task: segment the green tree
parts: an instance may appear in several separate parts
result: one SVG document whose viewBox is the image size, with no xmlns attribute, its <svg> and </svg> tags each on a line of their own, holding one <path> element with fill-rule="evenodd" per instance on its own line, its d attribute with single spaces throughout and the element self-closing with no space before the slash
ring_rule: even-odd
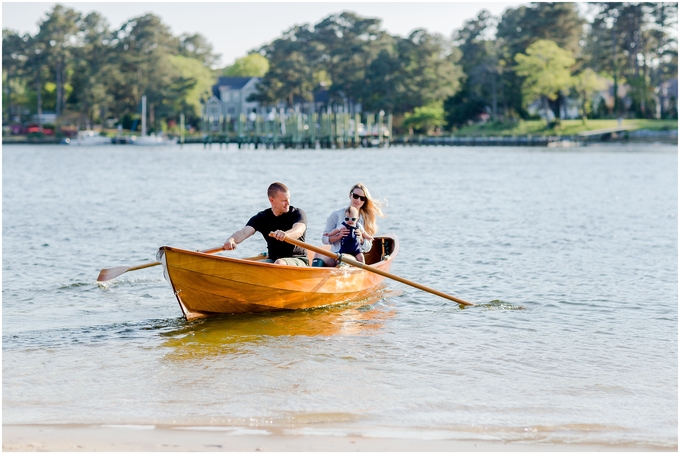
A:
<svg viewBox="0 0 680 470">
<path fill-rule="evenodd" d="M 564 2 L 534 2 L 527 6 L 507 9 L 502 15 L 497 28 L 497 37 L 502 39 L 509 58 L 513 58 L 515 54 L 523 52 L 535 41 L 541 39 L 553 41 L 560 47 L 569 51 L 574 55 L 578 55 L 581 48 L 580 42 L 583 35 L 583 30 L 586 20 L 580 16 L 576 3 Z"/>
<path fill-rule="evenodd" d="M 593 97 L 597 92 L 605 90 L 608 86 L 605 79 L 589 68 L 588 67 L 573 78 L 573 84 L 574 88 L 578 94 L 581 102 L 582 119 L 585 120 L 592 111 L 592 101 Z"/>
<path fill-rule="evenodd" d="M 522 94 L 517 92 L 521 89 L 522 79 L 516 73 L 514 57 L 519 53 L 524 53 L 531 44 L 538 40 L 550 40 L 556 43 L 559 47 L 572 53 L 574 57 L 578 57 L 581 49 L 580 41 L 583 37 L 586 20 L 580 16 L 576 3 L 562 2 L 551 3 L 541 2 L 535 2 L 527 5 L 506 9 L 499 20 L 496 35 L 497 46 L 501 52 L 499 58 L 507 65 L 503 69 L 501 87 L 508 92 L 503 95 L 503 106 L 508 114 L 526 116 L 526 111 L 523 107 Z M 555 114 L 559 114 L 559 108 L 562 103 L 562 96 L 559 92 L 548 104 L 552 105 Z"/>
<path fill-rule="evenodd" d="M 27 38 L 10 29 L 3 29 L 2 34 L 2 51 L 3 87 L 3 121 L 7 113 L 6 122 L 11 121 L 12 115 L 12 107 L 13 99 L 16 99 L 12 92 L 13 87 L 25 71 L 26 62 L 28 58 L 26 50 L 26 44 Z"/>
<path fill-rule="evenodd" d="M 255 77 L 262 77 L 269 71 L 269 62 L 266 57 L 256 52 L 253 52 L 244 57 L 237 58 L 233 64 L 224 68 L 222 71 L 222 76 Z"/>
<path fill-rule="evenodd" d="M 114 48 L 114 64 L 119 71 L 111 77 L 113 81 L 109 90 L 113 96 L 114 110 L 119 117 L 125 114 L 140 112 L 142 95 L 146 95 L 149 108 L 149 122 L 152 127 L 158 113 L 169 108 L 168 96 L 175 94 L 170 85 L 176 75 L 175 70 L 166 56 L 179 53 L 179 40 L 171 34 L 168 26 L 161 22 L 160 18 L 151 13 L 128 21 L 115 33 Z"/>
<path fill-rule="evenodd" d="M 667 80 L 678 77 L 678 50 L 677 39 L 678 17 L 678 3 L 652 3 L 651 8 L 651 14 L 652 22 L 650 26 L 650 34 L 651 38 L 650 45 L 651 66 L 649 75 L 652 86 L 661 87 Z M 664 109 L 664 100 L 660 100 L 660 115 L 664 119 L 669 111 L 673 112 L 677 118 L 677 109 L 673 110 Z"/>
<path fill-rule="evenodd" d="M 487 110 L 487 103 L 485 99 L 473 91 L 473 87 L 470 83 L 470 78 L 467 77 L 461 81 L 462 88 L 455 95 L 445 100 L 443 105 L 447 124 L 451 127 L 461 127 L 472 122 Z"/>
<path fill-rule="evenodd" d="M 433 102 L 443 101 L 456 93 L 459 89 L 463 73 L 461 68 L 457 63 L 459 59 L 459 52 L 441 36 L 430 34 L 423 30 L 415 30 L 406 38 L 394 37 L 392 46 L 380 52 L 374 61 L 370 64 L 366 74 L 366 84 L 362 101 L 366 109 L 373 111 L 384 110 L 388 112 L 404 113 Z"/>
<path fill-rule="evenodd" d="M 459 62 L 466 77 L 461 83 L 461 88 L 456 95 L 446 100 L 444 106 L 448 124 L 459 126 L 474 120 L 482 113 L 489 109 L 494 120 L 499 118 L 498 108 L 499 98 L 502 94 L 502 82 L 501 75 L 503 63 L 499 43 L 491 38 L 491 31 L 496 21 L 486 10 L 482 10 L 476 18 L 466 21 L 461 29 L 453 33 L 453 40 L 463 56 Z"/>
<path fill-rule="evenodd" d="M 445 124 L 443 102 L 435 102 L 424 106 L 415 108 L 413 113 L 405 113 L 403 124 L 411 129 L 411 134 L 413 129 L 430 134 L 434 133 L 436 130 Z"/>
<path fill-rule="evenodd" d="M 649 106 L 654 87 L 658 87 L 664 82 L 677 76 L 677 3 L 630 3 L 602 2 L 594 5 L 596 9 L 593 20 L 585 40 L 585 65 L 611 77 L 614 83 L 614 96 L 615 100 L 613 113 L 620 116 L 626 112 L 623 103 L 619 98 L 619 85 L 625 83 L 632 88 L 630 95 L 632 102 L 631 112 L 641 117 L 652 117 L 655 113 L 655 106 Z"/>
<path fill-rule="evenodd" d="M 298 102 L 309 102 L 313 100 L 313 92 L 317 84 L 315 78 L 319 56 L 317 45 L 314 43 L 313 32 L 309 25 L 303 25 L 292 28 L 268 45 L 264 46 L 260 52 L 269 60 L 270 68 L 257 85 L 258 91 L 252 95 L 251 99 L 267 104 L 274 104 L 284 100 L 289 106 L 294 106 Z"/>
<path fill-rule="evenodd" d="M 365 111 L 405 112 L 452 96 L 459 88 L 463 74 L 458 62 L 460 55 L 450 42 L 441 36 L 430 34 L 423 30 L 416 30 L 406 38 L 394 37 L 381 30 L 379 20 L 360 17 L 354 13 L 344 12 L 324 19 L 313 27 L 307 25 L 297 26 L 260 50 L 270 62 L 270 69 L 258 85 L 259 92 L 252 98 L 268 104 L 284 100 L 290 104 L 311 101 L 321 76 L 329 76 L 331 100 L 352 110 L 354 103 L 361 103 Z"/>
<path fill-rule="evenodd" d="M 43 44 L 46 63 L 54 72 L 56 87 L 56 115 L 60 116 L 64 107 L 65 99 L 64 87 L 66 82 L 66 71 L 72 55 L 72 44 L 79 29 L 78 24 L 82 16 L 74 10 L 57 4 L 40 25 L 36 40 Z"/>
<path fill-rule="evenodd" d="M 370 63 L 366 71 L 366 83 L 361 95 L 361 99 L 364 109 L 375 112 L 381 110 L 391 113 L 396 111 L 399 106 L 398 99 L 406 90 L 403 80 L 402 72 L 403 70 L 402 63 L 395 46 L 382 50 L 375 59 Z"/>
<path fill-rule="evenodd" d="M 45 82 L 46 63 L 48 58 L 45 55 L 46 47 L 37 36 L 28 36 L 26 42 L 26 55 L 25 72 L 34 85 L 36 100 L 36 112 L 38 120 L 39 132 L 43 131 L 42 121 L 43 105 L 43 89 Z"/>
<path fill-rule="evenodd" d="M 128 21 L 118 31 L 114 42 L 116 59 L 113 63 L 118 70 L 111 75 L 114 82 L 109 89 L 114 91 L 114 105 L 117 116 L 136 114 L 141 108 L 141 95 L 147 95 L 149 129 L 153 131 L 161 128 L 168 119 L 176 118 L 178 113 L 184 113 L 189 121 L 201 116 L 201 101 L 209 98 L 216 74 L 209 67 L 218 57 L 212 53 L 212 48 L 201 35 L 185 35 L 179 38 L 173 36 L 168 27 L 156 15 L 148 14 Z"/>
<path fill-rule="evenodd" d="M 68 109 L 79 112 L 81 126 L 109 116 L 121 118 L 139 113 L 142 94 L 147 96 L 149 107 L 149 122 L 155 119 L 161 121 L 184 111 L 188 119 L 200 114 L 200 100 L 209 97 L 214 78 L 210 68 L 218 58 L 205 38 L 199 34 L 186 34 L 176 38 L 156 15 L 149 14 L 130 19 L 118 29 L 112 30 L 106 21 L 97 13 L 91 13 L 86 16 L 57 4 L 41 21 L 38 35 L 21 37 L 9 30 L 3 30 L 3 117 L 10 117 L 12 107 L 19 103 L 41 116 L 43 108 L 54 108 L 60 113 Z"/>
<path fill-rule="evenodd" d="M 113 97 L 110 90 L 117 80 L 121 80 L 119 70 L 115 64 L 114 49 L 108 46 L 112 36 L 108 22 L 97 13 L 93 12 L 87 15 L 80 24 L 80 29 L 78 46 L 73 53 L 73 73 L 71 81 L 73 88 L 68 104 L 79 111 L 79 126 L 87 128 L 98 117 L 105 117 L 113 103 Z"/>
<path fill-rule="evenodd" d="M 179 37 L 179 54 L 185 57 L 197 59 L 204 67 L 214 67 L 220 58 L 219 54 L 214 53 L 212 44 L 201 34 L 196 33 L 194 34 L 185 34 Z"/>
<path fill-rule="evenodd" d="M 558 93 L 571 87 L 572 81 L 570 69 L 575 64 L 575 59 L 571 53 L 559 47 L 555 42 L 547 40 L 538 40 L 527 48 L 526 54 L 517 53 L 515 57 L 517 75 L 525 78 L 521 88 L 524 105 L 528 105 L 537 99 L 543 99 L 545 115 L 548 121 L 548 100 L 556 100 Z"/>
<path fill-rule="evenodd" d="M 213 71 L 196 58 L 173 55 L 168 55 L 167 58 L 174 69 L 173 79 L 171 87 L 175 94 L 172 100 L 172 107 L 171 114 L 177 115 L 180 113 L 191 116 L 200 116 L 203 102 L 210 98 L 215 80 L 215 75 Z"/>
<path fill-rule="evenodd" d="M 390 40 L 389 35 L 380 28 L 381 20 L 376 18 L 365 18 L 351 12 L 341 12 L 327 17 L 314 26 L 314 42 L 318 49 L 322 51 L 317 67 L 325 71 L 330 78 L 329 93 L 333 101 L 343 105 L 347 111 L 354 112 L 355 102 L 360 101 L 366 85 L 366 71 L 371 63 Z"/>
<path fill-rule="evenodd" d="M 400 106 L 397 111 L 405 112 L 429 103 L 442 101 L 454 95 L 460 88 L 460 82 L 463 77 L 463 72 L 458 63 L 460 56 L 458 50 L 453 48 L 450 42 L 440 35 L 432 35 L 423 30 L 415 30 L 408 37 L 397 42 L 397 49 L 404 68 L 402 72 L 404 91 L 399 98 Z"/>
</svg>

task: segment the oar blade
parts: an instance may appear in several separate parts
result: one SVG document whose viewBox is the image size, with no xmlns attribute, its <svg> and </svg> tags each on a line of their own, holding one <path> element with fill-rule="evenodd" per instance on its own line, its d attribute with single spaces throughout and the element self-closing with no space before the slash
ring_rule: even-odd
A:
<svg viewBox="0 0 680 470">
<path fill-rule="evenodd" d="M 119 276 L 125 273 L 131 269 L 127 266 L 120 266 L 118 267 L 102 269 L 97 279 L 98 282 L 102 282 L 110 280 Z"/>
</svg>

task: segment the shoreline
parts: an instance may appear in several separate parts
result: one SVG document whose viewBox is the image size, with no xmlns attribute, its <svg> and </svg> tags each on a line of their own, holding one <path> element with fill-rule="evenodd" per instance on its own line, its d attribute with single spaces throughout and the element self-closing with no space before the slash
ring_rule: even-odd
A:
<svg viewBox="0 0 680 470">
<path fill-rule="evenodd" d="M 278 431 L 253 430 L 249 432 L 237 432 L 233 429 L 221 427 L 154 426 L 62 424 L 58 425 L 14 424 L 2 425 L 2 452 L 436 452 L 625 452 L 677 452 L 678 448 L 643 445 L 616 445 L 577 443 L 554 443 L 445 439 L 387 438 L 353 436 L 293 435 Z"/>
<path fill-rule="evenodd" d="M 563 147 L 581 146 L 605 143 L 652 143 L 678 145 L 678 129 L 655 130 L 643 128 L 639 129 L 623 127 L 596 130 L 583 133 L 521 134 L 486 133 L 482 134 L 450 134 L 438 136 L 428 136 L 424 135 L 414 136 L 403 135 L 395 136 L 387 142 L 389 147 L 450 146 L 496 146 Z M 201 137 L 186 137 L 182 145 L 223 145 L 245 146 L 264 147 L 268 149 L 277 147 L 276 143 L 264 136 L 248 136 L 244 138 L 224 135 L 209 135 Z M 277 145 L 281 148 L 318 148 L 332 149 L 367 148 L 384 147 L 383 142 L 374 142 L 370 138 L 360 145 L 343 145 L 337 148 L 329 144 L 323 145 L 322 139 L 316 141 L 294 142 L 283 139 Z M 4 136 L 1 145 L 65 145 L 64 138 L 58 137 L 29 138 L 22 136 L 8 137 Z M 131 146 L 128 140 L 111 137 L 111 142 L 107 145 L 122 145 Z M 93 144 L 82 144 L 87 147 Z"/>
</svg>

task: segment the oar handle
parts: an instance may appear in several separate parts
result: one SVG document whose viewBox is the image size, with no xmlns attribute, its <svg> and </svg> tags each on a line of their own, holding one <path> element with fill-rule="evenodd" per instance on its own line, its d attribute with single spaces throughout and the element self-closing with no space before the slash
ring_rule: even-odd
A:
<svg viewBox="0 0 680 470">
<path fill-rule="evenodd" d="M 160 262 L 156 261 L 157 262 L 153 262 L 133 267 L 128 268 L 127 271 L 132 271 L 146 268 L 156 266 L 161 264 Z M 209 254 L 224 251 L 224 246 L 210 248 L 205 250 L 201 250 L 198 252 Z"/>
<path fill-rule="evenodd" d="M 208 254 L 224 251 L 226 251 L 225 250 L 223 246 L 218 246 L 220 247 L 209 248 L 211 249 L 201 250 L 200 252 Z"/>
<path fill-rule="evenodd" d="M 343 257 L 342 254 L 335 253 L 306 243 L 299 240 L 293 239 L 286 235 L 284 241 L 288 243 L 314 252 L 371 272 L 425 291 L 458 303 L 462 305 L 473 306 L 473 303 L 457 298 L 431 288 L 373 267 L 360 262 L 351 257 Z M 274 237 L 274 232 L 270 232 L 269 236 Z"/>
</svg>

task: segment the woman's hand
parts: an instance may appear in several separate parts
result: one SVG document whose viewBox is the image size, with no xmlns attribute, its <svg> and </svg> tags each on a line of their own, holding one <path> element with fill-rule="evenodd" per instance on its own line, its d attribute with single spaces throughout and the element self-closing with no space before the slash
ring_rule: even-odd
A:
<svg viewBox="0 0 680 470">
<path fill-rule="evenodd" d="M 329 236 L 329 240 L 331 244 L 332 244 L 340 240 L 344 237 L 349 234 L 349 229 L 343 226 L 342 228 L 334 230 L 335 234 Z"/>
</svg>

